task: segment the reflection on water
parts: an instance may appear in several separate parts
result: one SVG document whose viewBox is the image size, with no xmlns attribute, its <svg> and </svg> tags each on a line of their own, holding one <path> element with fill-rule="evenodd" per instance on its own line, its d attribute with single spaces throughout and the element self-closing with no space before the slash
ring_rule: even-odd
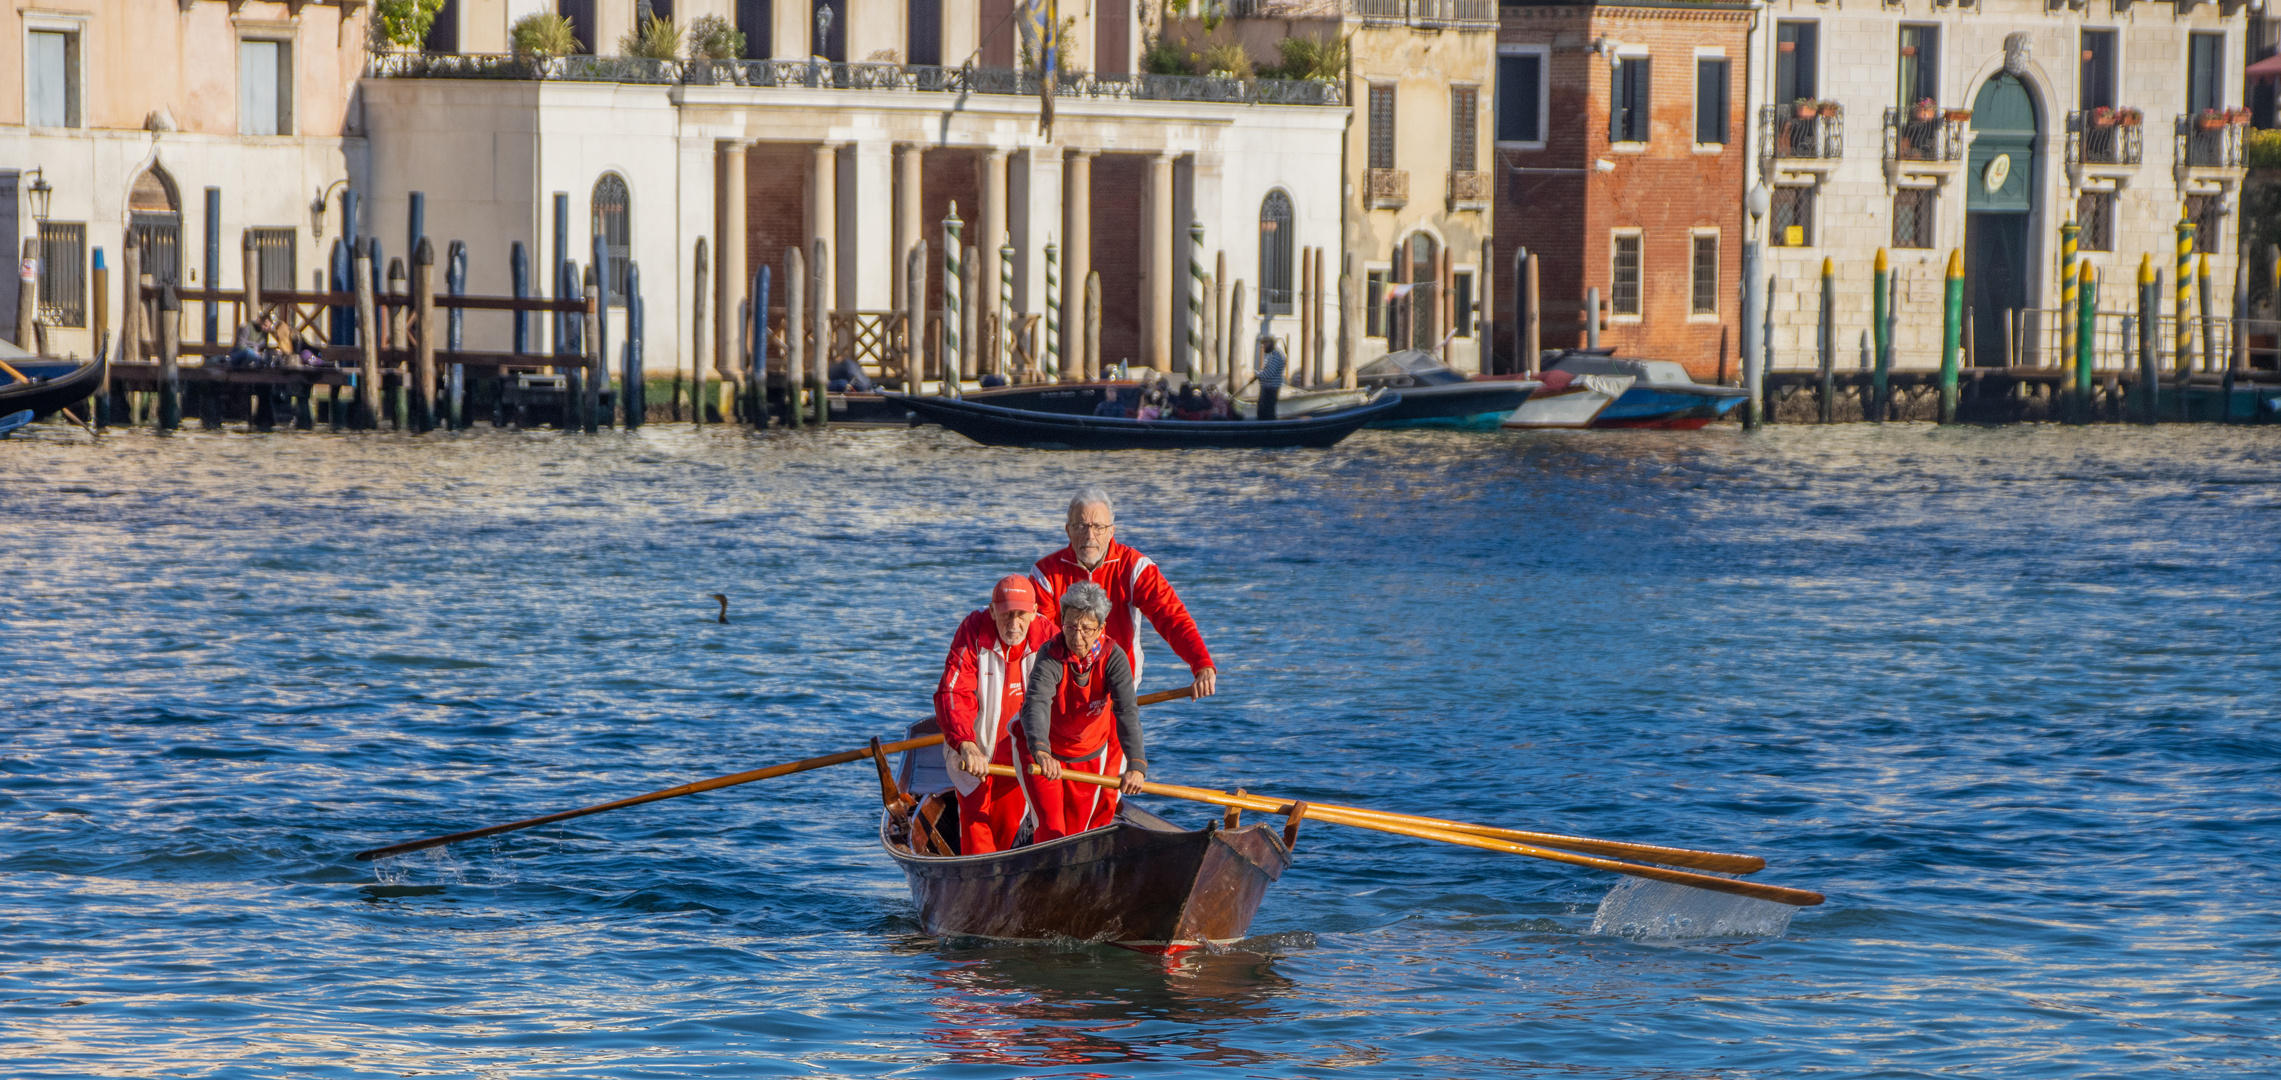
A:
<svg viewBox="0 0 2281 1080">
<path fill-rule="evenodd" d="M 2281 759 L 2271 612 L 2281 605 L 2281 433 L 2263 430 L 1864 427 L 1682 433 L 1362 434 L 1330 453 L 1052 454 L 985 450 L 934 429 L 765 434 L 665 426 L 589 439 L 538 432 L 407 437 L 123 432 L 95 446 L 46 431 L 0 444 L 1 677 L 11 705 L 0 745 L 0 1035 L 10 1076 L 1179 1076 L 2042 1076 L 2274 1074 Z M 1761 879 L 1828 892 L 1824 907 L 1766 912 L 1568 867 L 1315 824 L 1238 949 L 1168 959 L 1074 944 L 1018 946 L 918 937 L 906 885 L 876 844 L 877 782 L 861 769 L 823 770 L 365 865 L 349 851 L 572 807 L 864 743 L 922 713 L 950 631 L 996 580 L 1058 545 L 1063 502 L 1085 482 L 1117 494 L 1121 535 L 1167 568 L 1222 662 L 1222 694 L 1145 714 L 1158 779 L 1505 825 L 1763 855 Z M 1152 640 L 1149 690 L 1175 680 Z M 1150 804 L 1189 827 L 1209 810 Z"/>
</svg>

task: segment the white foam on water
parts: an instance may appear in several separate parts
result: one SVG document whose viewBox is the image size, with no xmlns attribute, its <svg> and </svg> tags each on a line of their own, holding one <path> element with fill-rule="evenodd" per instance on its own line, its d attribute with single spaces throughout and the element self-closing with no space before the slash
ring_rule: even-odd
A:
<svg viewBox="0 0 2281 1080">
<path fill-rule="evenodd" d="M 1785 934 L 1794 910 L 1792 906 L 1641 878 L 1625 877 L 1606 894 L 1596 912 L 1590 933 L 1640 940 L 1664 940 L 1724 937 L 1775 938 Z"/>
</svg>

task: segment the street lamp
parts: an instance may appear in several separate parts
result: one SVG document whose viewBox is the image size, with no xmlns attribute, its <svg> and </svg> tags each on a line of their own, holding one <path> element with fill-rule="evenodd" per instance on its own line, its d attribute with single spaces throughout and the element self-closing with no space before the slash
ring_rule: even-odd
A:
<svg viewBox="0 0 2281 1080">
<path fill-rule="evenodd" d="M 34 168 L 30 174 L 35 178 L 28 188 L 31 212 L 36 221 L 44 223 L 49 219 L 53 188 L 44 178 L 43 168 Z"/>
<path fill-rule="evenodd" d="M 1760 220 L 1770 212 L 1771 204 L 1771 191 L 1762 180 L 1746 193 L 1745 208 L 1751 217 L 1754 231 Z"/>
<path fill-rule="evenodd" d="M 1771 191 L 1762 179 L 1746 193 L 1745 208 L 1753 221 L 1744 238 L 1743 260 L 1741 348 L 1744 382 L 1748 395 L 1744 418 L 1745 428 L 1755 430 L 1763 423 L 1763 332 L 1765 296 L 1762 292 L 1761 246 L 1758 237 L 1759 223 L 1771 210 Z"/>
<path fill-rule="evenodd" d="M 329 201 L 334 191 L 348 187 L 349 181 L 343 178 L 322 189 L 310 205 L 314 238 L 321 240 L 324 236 L 324 216 Z"/>
</svg>

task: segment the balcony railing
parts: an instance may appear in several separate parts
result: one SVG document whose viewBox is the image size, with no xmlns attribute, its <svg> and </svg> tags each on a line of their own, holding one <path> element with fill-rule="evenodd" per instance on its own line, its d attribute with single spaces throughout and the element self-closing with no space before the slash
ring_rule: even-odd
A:
<svg viewBox="0 0 2281 1080">
<path fill-rule="evenodd" d="M 2185 167 L 2237 168 L 2244 165 L 2245 123 L 2230 120 L 2214 127 L 2206 127 L 2195 116 L 2179 116 L 2175 122 L 2176 140 L 2176 159 Z"/>
<path fill-rule="evenodd" d="M 1770 156 L 1777 159 L 1837 159 L 1843 157 L 1843 112 L 1841 106 L 1831 106 L 1829 115 L 1797 116 L 1795 106 L 1763 105 L 1760 114 L 1761 144 Z"/>
<path fill-rule="evenodd" d="M 1889 162 L 1954 162 L 1962 160 L 1967 140 L 1965 120 L 1948 118 L 1945 112 L 1938 112 L 1929 120 L 1915 120 L 1914 113 L 1888 106 L 1883 113 L 1885 160 Z"/>
<path fill-rule="evenodd" d="M 483 79 L 526 81 L 599 82 L 665 85 L 1036 95 L 1040 78 L 1032 72 L 991 68 L 956 68 L 886 63 L 839 63 L 786 60 L 707 61 L 663 61 L 621 57 L 576 56 L 537 58 L 498 54 L 380 54 L 370 57 L 367 75 L 376 78 Z M 1056 96 L 1074 98 L 1283 105 L 1344 105 L 1343 84 L 1311 80 L 1239 79 L 1144 74 L 1123 76 L 1084 75 L 1056 80 Z"/>
<path fill-rule="evenodd" d="M 1469 206 L 1477 207 L 1486 206 L 1491 198 L 1491 174 L 1484 171 L 1450 171 L 1447 175 L 1447 199 L 1453 208 Z"/>
<path fill-rule="evenodd" d="M 1408 174 L 1405 170 L 1381 168 L 1368 168 L 1366 172 L 1365 196 L 1367 206 L 1371 208 L 1398 208 L 1406 205 L 1408 197 Z"/>
<path fill-rule="evenodd" d="M 1355 19 L 1367 25 L 1392 25 L 1437 28 L 1494 29 L 1498 21 L 1498 0 L 1227 0 L 1226 11 L 1234 18 L 1311 19 Z"/>
<path fill-rule="evenodd" d="M 2127 123 L 2118 115 L 2110 114 L 2102 121 L 2098 115 L 2078 111 L 2069 113 L 2067 123 L 2066 164 L 2072 167 L 2086 165 L 2135 166 L 2143 162 L 2143 127 L 2135 122 Z"/>
</svg>

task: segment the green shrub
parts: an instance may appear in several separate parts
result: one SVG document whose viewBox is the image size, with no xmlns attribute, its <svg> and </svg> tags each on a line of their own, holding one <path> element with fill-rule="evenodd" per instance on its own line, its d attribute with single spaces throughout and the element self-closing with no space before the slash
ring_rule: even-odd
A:
<svg viewBox="0 0 2281 1080">
<path fill-rule="evenodd" d="M 416 50 L 421 46 L 446 0 L 376 0 L 374 14 L 382 41 L 401 49 Z"/>
<path fill-rule="evenodd" d="M 690 56 L 694 59 L 717 60 L 736 60 L 744 57 L 747 44 L 745 35 L 722 17 L 708 14 L 693 21 L 688 31 Z"/>
<path fill-rule="evenodd" d="M 2245 162 L 2249 168 L 2281 168 L 2281 129 L 2254 129 L 2247 132 L 2245 150 Z"/>
<path fill-rule="evenodd" d="M 520 56 L 544 58 L 575 54 L 579 47 L 570 18 L 559 14 L 547 12 L 528 15 L 514 23 L 510 31 L 513 52 Z"/>
<path fill-rule="evenodd" d="M 1254 67 L 1247 53 L 1240 43 L 1229 41 L 1208 46 L 1203 53 L 1199 67 L 1209 75 L 1226 78 L 1250 79 L 1254 77 Z"/>
<path fill-rule="evenodd" d="M 652 16 L 642 25 L 637 33 L 622 36 L 618 44 L 619 53 L 629 57 L 665 61 L 677 60 L 680 50 L 682 31 L 669 20 Z"/>
<path fill-rule="evenodd" d="M 1349 52 L 1348 38 L 1326 40 L 1310 34 L 1306 37 L 1288 37 L 1277 43 L 1283 63 L 1273 71 L 1273 77 L 1301 80 L 1340 82 L 1345 78 Z"/>
<path fill-rule="evenodd" d="M 1151 43 L 1140 58 L 1143 72 L 1156 75 L 1196 75 L 1194 55 L 1182 45 L 1159 38 Z"/>
</svg>

